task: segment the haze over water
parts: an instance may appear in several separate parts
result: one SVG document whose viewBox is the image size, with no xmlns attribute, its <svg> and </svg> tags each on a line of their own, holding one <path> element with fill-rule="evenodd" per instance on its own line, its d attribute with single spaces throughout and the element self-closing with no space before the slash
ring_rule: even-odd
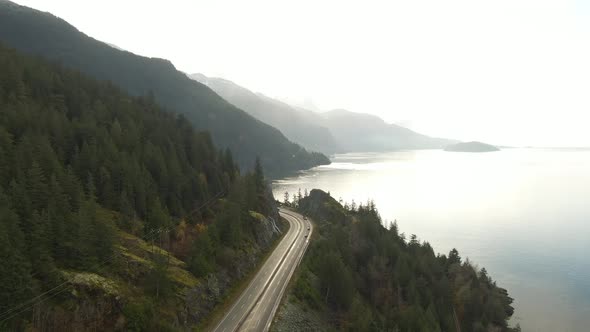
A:
<svg viewBox="0 0 590 332">
<path fill-rule="evenodd" d="M 513 324 L 520 323 L 524 331 L 586 331 L 590 325 L 590 192 L 590 149 L 507 149 L 499 152 L 487 153 L 457 153 L 432 150 L 337 155 L 332 158 L 333 164 L 303 172 L 298 176 L 275 181 L 273 189 L 276 198 L 282 201 L 284 192 L 296 193 L 298 189 L 320 188 L 345 201 L 366 202 L 368 198 L 374 200 L 384 221 L 398 220 L 401 233 L 414 234 L 432 245 L 436 252 L 446 253 L 455 246 L 463 258 L 467 257 L 481 267 L 485 267 L 500 286 L 506 288 L 514 299 L 516 311 L 512 320 Z"/>
</svg>

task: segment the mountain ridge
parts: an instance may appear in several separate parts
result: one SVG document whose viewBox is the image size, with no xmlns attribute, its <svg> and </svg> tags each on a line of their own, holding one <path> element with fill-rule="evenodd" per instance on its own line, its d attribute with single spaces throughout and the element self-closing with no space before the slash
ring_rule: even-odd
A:
<svg viewBox="0 0 590 332">
<path fill-rule="evenodd" d="M 268 123 L 282 131 L 288 138 L 306 147 L 313 148 L 328 154 L 347 152 L 382 152 L 403 149 L 414 149 L 443 148 L 458 141 L 449 139 L 430 137 L 401 126 L 385 122 L 382 118 L 371 114 L 354 112 L 343 109 L 337 109 L 324 112 L 316 112 L 269 97 L 261 93 L 256 93 L 225 78 L 209 77 L 199 72 L 188 76 L 208 86 L 229 102 L 239 107 L 261 121 Z M 320 140 L 324 144 L 317 144 Z"/>
<path fill-rule="evenodd" d="M 257 93 L 239 85 L 228 79 L 216 77 L 209 77 L 203 74 L 196 73 L 187 75 L 187 76 L 209 87 L 227 101 L 242 109 L 257 119 L 266 123 L 280 130 L 289 139 L 309 149 L 319 151 L 328 154 L 339 152 L 340 148 L 328 130 L 320 123 L 312 121 L 301 111 L 283 102 L 269 97 L 261 93 Z"/>
<path fill-rule="evenodd" d="M 97 79 L 110 81 L 136 96 L 149 95 L 167 110 L 183 114 L 197 129 L 210 131 L 216 146 L 230 148 L 241 168 L 250 170 L 254 163 L 254 159 L 258 155 L 269 174 L 275 176 L 328 163 L 329 159 L 323 155 L 311 152 L 290 141 L 278 130 L 258 120 L 226 101 L 208 87 L 191 79 L 176 69 L 170 60 L 140 56 L 127 51 L 121 51 L 110 46 L 85 34 L 64 20 L 52 14 L 42 12 L 4 0 L 0 5 L 0 42 L 25 53 L 43 57 L 80 71 Z"/>
</svg>

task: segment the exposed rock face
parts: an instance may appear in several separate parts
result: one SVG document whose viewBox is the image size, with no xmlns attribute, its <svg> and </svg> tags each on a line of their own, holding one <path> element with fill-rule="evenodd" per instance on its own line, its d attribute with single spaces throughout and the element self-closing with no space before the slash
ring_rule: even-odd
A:
<svg viewBox="0 0 590 332">
<path fill-rule="evenodd" d="M 323 319 L 316 311 L 310 310 L 299 304 L 293 296 L 288 296 L 288 298 L 282 305 L 277 314 L 277 318 L 275 322 L 271 327 L 271 331 L 327 331 L 329 328 Z"/>
<path fill-rule="evenodd" d="M 73 272 L 63 272 L 65 278 L 71 281 L 60 295 L 64 300 L 64 305 L 54 306 L 48 302 L 35 306 L 32 324 L 36 328 L 41 328 L 40 331 L 76 331 L 99 330 L 115 330 L 118 322 L 122 319 L 121 310 L 125 301 L 120 292 L 119 286 L 112 280 L 93 273 L 85 272 L 81 273 Z"/>
<path fill-rule="evenodd" d="M 216 305 L 220 303 L 226 294 L 237 281 L 247 276 L 258 264 L 265 254 L 271 247 L 276 239 L 282 234 L 287 226 L 280 219 L 276 205 L 272 204 L 267 217 L 255 211 L 250 211 L 250 218 L 249 222 L 255 223 L 255 235 L 256 241 L 255 245 L 250 246 L 229 251 L 224 256 L 228 257 L 228 265 L 232 269 L 222 268 L 219 272 L 210 274 L 201 283 L 187 290 L 185 298 L 185 308 L 186 316 L 183 323 L 184 326 L 190 326 L 200 322 L 209 315 Z M 269 202 L 273 202 L 272 193 L 269 188 L 267 192 Z"/>
</svg>

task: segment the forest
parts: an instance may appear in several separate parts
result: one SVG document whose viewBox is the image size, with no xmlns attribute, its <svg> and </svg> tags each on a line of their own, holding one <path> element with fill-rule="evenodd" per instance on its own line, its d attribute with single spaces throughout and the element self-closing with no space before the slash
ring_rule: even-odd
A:
<svg viewBox="0 0 590 332">
<path fill-rule="evenodd" d="M 197 130 L 186 117 L 162 110 L 153 93 L 134 97 L 109 82 L 99 82 L 79 72 L 0 46 L 0 216 L 0 330 L 67 330 L 170 331 L 201 327 L 238 281 L 245 277 L 270 248 L 283 228 L 266 182 L 261 159 L 253 160 L 250 172 L 242 172 L 229 148 L 217 150 L 209 133 Z M 497 286 L 487 272 L 453 250 L 447 255 L 437 255 L 428 243 L 399 232 L 397 223 L 385 228 L 374 204 L 343 205 L 318 189 L 297 197 L 292 207 L 313 218 L 318 228 L 292 290 L 300 305 L 321 314 L 332 329 L 355 331 L 517 331 L 506 324 L 513 311 L 507 291 Z"/>
<path fill-rule="evenodd" d="M 271 226 L 271 218 L 277 219 L 276 207 L 269 197 L 261 163 L 257 160 L 250 173 L 241 173 L 229 150 L 216 150 L 208 133 L 196 131 L 184 117 L 163 111 L 155 102 L 153 96 L 133 97 L 107 82 L 98 82 L 78 72 L 25 55 L 0 44 L 0 186 L 0 330 L 26 330 L 35 329 L 68 331 L 91 330 L 162 331 L 198 326 L 224 297 L 227 291 L 252 268 L 278 235 Z"/>
<path fill-rule="evenodd" d="M 110 81 L 133 96 L 143 96 L 150 95 L 167 111 L 182 114 L 196 129 L 209 131 L 216 146 L 230 149 L 237 164 L 244 170 L 252 170 L 257 155 L 269 176 L 277 176 L 323 164 L 330 164 L 329 159 L 323 154 L 309 151 L 290 141 L 278 130 L 252 117 L 245 112 L 223 99 L 209 88 L 189 78 L 182 72 L 177 70 L 169 60 L 145 57 L 117 49 L 84 34 L 60 18 L 7 1 L 0 1 L 0 42 L 27 54 L 38 55 L 84 73 L 93 78 Z"/>
<path fill-rule="evenodd" d="M 486 270 L 461 257 L 455 248 L 447 255 L 437 255 L 428 242 L 420 241 L 415 235 L 407 236 L 399 230 L 397 223 L 393 223 L 387 228 L 383 226 L 377 208 L 373 202 L 362 204 L 342 204 L 323 191 L 315 189 L 308 193 L 295 195 L 295 201 L 285 200 L 286 204 L 311 217 L 316 225 L 316 234 L 302 263 L 300 275 L 292 290 L 297 303 L 307 311 L 318 312 L 332 329 L 352 331 L 520 331 L 519 327 L 509 328 L 507 322 L 513 313 L 512 300 L 505 290 L 496 285 Z"/>
</svg>

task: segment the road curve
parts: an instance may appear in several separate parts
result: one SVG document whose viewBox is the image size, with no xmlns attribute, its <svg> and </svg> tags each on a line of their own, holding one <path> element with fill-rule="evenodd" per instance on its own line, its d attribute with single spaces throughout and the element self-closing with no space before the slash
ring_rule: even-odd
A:
<svg viewBox="0 0 590 332">
<path fill-rule="evenodd" d="M 292 275 L 303 256 L 309 243 L 309 236 L 313 230 L 313 225 L 300 214 L 281 208 L 279 214 L 291 224 L 287 233 L 240 296 L 218 324 L 213 331 L 220 332 L 247 331 L 268 331 L 284 292 Z"/>
</svg>

